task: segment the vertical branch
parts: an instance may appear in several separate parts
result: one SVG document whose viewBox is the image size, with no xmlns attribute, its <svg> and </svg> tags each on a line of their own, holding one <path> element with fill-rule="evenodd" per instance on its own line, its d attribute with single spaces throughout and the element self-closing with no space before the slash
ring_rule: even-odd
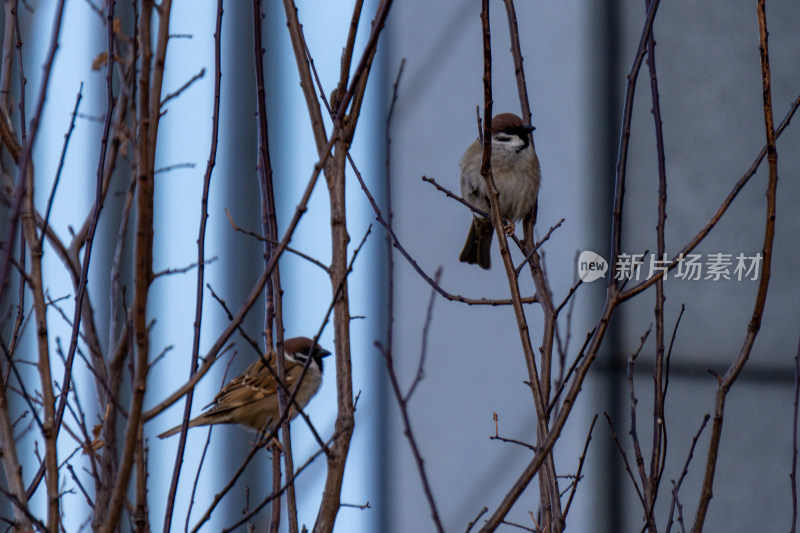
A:
<svg viewBox="0 0 800 533">
<path fill-rule="evenodd" d="M 34 177 L 31 156 L 45 99 L 60 32 L 64 5 L 64 0 L 58 3 L 51 31 L 51 37 L 47 58 L 43 67 L 43 75 L 34 113 L 31 120 L 30 137 L 22 137 L 22 152 L 18 161 L 17 186 L 15 201 L 21 202 L 13 207 L 8 226 L 10 239 L 5 242 L 5 251 L 0 292 L 0 302 L 7 284 L 7 272 L 14 246 L 17 218 L 21 219 L 24 237 L 31 255 L 31 267 L 29 282 L 33 298 L 38 356 L 37 367 L 41 383 L 42 404 L 44 413 L 42 429 L 45 449 L 44 465 L 47 496 L 47 530 L 51 533 L 56 533 L 60 526 L 58 463 L 56 442 L 57 438 L 55 401 L 50 363 L 50 356 L 42 271 L 42 248 L 37 235 L 34 199 Z M 18 50 L 21 45 L 18 32 Z M 24 88 L 24 76 L 20 81 Z"/>
<path fill-rule="evenodd" d="M 327 533 L 332 531 L 340 505 L 341 488 L 354 425 L 354 406 L 352 384 L 352 364 L 350 350 L 350 327 L 347 247 L 350 239 L 347 229 L 347 217 L 345 199 L 345 169 L 346 159 L 358 120 L 368 77 L 377 48 L 378 40 L 393 0 L 381 0 L 372 24 L 372 29 L 363 53 L 354 74 L 350 87 L 342 97 L 334 123 L 334 130 L 341 128 L 343 133 L 337 142 L 333 160 L 326 175 L 330 203 L 332 255 L 330 271 L 330 279 L 334 303 L 334 335 L 336 366 L 337 400 L 337 415 L 335 423 L 336 438 L 331 446 L 327 461 L 328 468 L 322 500 L 314 527 L 314 533 Z M 345 112 L 352 98 L 353 105 L 345 121 Z M 319 102 L 315 101 L 315 107 L 319 110 Z"/>
<path fill-rule="evenodd" d="M 530 124 L 532 116 L 530 106 L 524 69 L 519 36 L 519 32 L 514 4 L 512 0 L 504 0 L 509 28 L 509 32 L 511 43 L 511 51 L 515 69 L 515 74 L 519 96 L 521 109 L 521 116 L 524 123 Z M 534 148 L 532 132 L 529 136 L 529 141 Z"/>
<path fill-rule="evenodd" d="M 135 504 L 132 520 L 135 533 L 150 533 L 150 529 L 147 504 L 147 449 L 145 446 L 143 431 L 143 425 L 139 424 L 139 435 L 134 458 L 136 471 L 135 496 Z"/>
<path fill-rule="evenodd" d="M 107 34 L 108 58 L 106 74 L 106 108 L 103 129 L 100 146 L 100 153 L 96 175 L 95 197 L 89 220 L 89 228 L 86 236 L 83 259 L 76 293 L 71 335 L 65 365 L 66 369 L 63 386 L 65 393 L 70 390 L 71 370 L 75 355 L 84 307 L 84 301 L 87 297 L 87 288 L 89 267 L 95 234 L 104 198 L 103 191 L 104 173 L 106 162 L 106 156 L 112 116 L 115 108 L 115 103 L 112 90 L 113 85 L 114 49 L 113 21 L 115 5 L 115 0 L 110 0 L 108 4 L 107 21 Z M 67 398 L 67 393 L 61 397 L 57 415 L 57 433 L 60 429 Z M 47 225 L 47 216 L 39 243 L 40 247 L 45 236 Z M 101 367 L 96 369 L 105 377 L 105 369 Z M 78 98 L 73 112 L 77 112 Z"/>
<path fill-rule="evenodd" d="M 337 145 L 330 171 L 326 177 L 328 184 L 330 204 L 332 251 L 330 278 L 334 303 L 334 336 L 336 364 L 337 402 L 337 414 L 334 431 L 338 435 L 330 448 L 331 452 L 328 457 L 328 469 L 323 496 L 313 533 L 327 533 L 332 531 L 340 505 L 341 487 L 354 424 L 354 411 L 352 387 L 352 370 L 350 352 L 350 337 L 349 292 L 347 277 L 347 247 L 350 239 L 347 230 L 346 220 L 344 165 L 349 143 L 340 141 Z"/>
<path fill-rule="evenodd" d="M 327 137 L 318 98 L 314 86 L 310 70 L 308 58 L 306 55 L 301 25 L 298 18 L 297 8 L 293 0 L 283 0 L 284 9 L 287 17 L 287 24 L 300 78 L 301 89 L 306 101 L 317 150 L 320 151 L 324 145 Z"/>
<path fill-rule="evenodd" d="M 268 122 L 266 107 L 266 94 L 264 84 L 262 29 L 263 14 L 260 0 L 253 0 L 253 18 L 254 66 L 256 82 L 257 128 L 258 142 L 257 167 L 261 206 L 261 220 L 264 248 L 265 263 L 269 261 L 273 250 L 278 239 L 271 163 L 269 151 Z M 275 292 L 280 300 L 279 264 L 275 268 L 265 287 L 266 305 L 265 322 L 263 334 L 267 352 L 273 351 L 276 339 L 280 345 L 283 340 L 282 325 L 274 324 L 277 330 L 277 340 L 273 331 L 273 323 L 280 311 Z M 279 350 L 276 362 L 279 378 L 284 380 L 284 362 L 283 351 Z M 286 399 L 279 390 L 279 402 L 282 406 Z"/>
<path fill-rule="evenodd" d="M 158 32 L 156 38 L 156 49 L 152 67 L 147 63 L 148 68 L 152 68 L 151 91 L 152 97 L 149 109 L 149 121 L 148 136 L 150 154 L 154 161 L 159 122 L 161 115 L 161 95 L 167 48 L 169 37 L 169 28 L 172 0 L 162 0 L 157 6 L 157 12 L 159 16 Z M 145 7 L 150 0 L 144 0 Z"/>
<path fill-rule="evenodd" d="M 762 249 L 763 265 L 753 312 L 740 353 L 720 379 L 716 395 L 714 418 L 708 452 L 705 473 L 699 503 L 691 533 L 698 533 L 702 531 L 712 492 L 713 483 L 721 436 L 726 396 L 731 387 L 749 358 L 756 337 L 759 331 L 769 285 L 775 229 L 777 179 L 778 181 L 777 166 L 776 136 L 772 111 L 770 69 L 768 47 L 768 35 L 765 8 L 765 0 L 758 0 L 757 13 L 760 41 L 759 45 L 762 80 L 762 94 L 768 165 L 769 169 L 766 196 L 765 234 Z"/>
<path fill-rule="evenodd" d="M 637 487 L 642 505 L 647 529 L 652 533 L 656 533 L 656 528 L 655 519 L 653 513 L 653 504 L 655 500 L 655 495 L 648 493 L 651 479 L 647 476 L 644 459 L 641 449 L 637 427 L 636 408 L 638 401 L 635 394 L 633 370 L 636 361 L 652 329 L 652 324 L 640 339 L 640 344 L 634 353 L 628 358 L 627 371 L 630 405 L 630 429 L 629 433 L 633 444 L 635 457 L 639 475 L 641 480 L 642 490 Z M 634 478 L 632 472 L 630 477 Z M 620 446 L 620 451 L 622 451 L 621 443 Z"/>
<path fill-rule="evenodd" d="M 20 80 L 20 100 L 19 107 L 21 115 L 21 142 L 22 150 L 17 162 L 16 185 L 6 229 L 6 237 L 3 242 L 5 250 L 0 268 L 0 301 L 4 300 L 5 292 L 8 286 L 8 274 L 16 238 L 16 234 L 25 188 L 24 180 L 27 173 L 32 172 L 31 161 L 33 146 L 38 129 L 40 119 L 49 85 L 49 80 L 55 55 L 57 49 L 65 0 L 59 0 L 56 7 L 47 56 L 42 68 L 43 72 L 34 112 L 30 125 L 30 141 L 28 138 L 25 119 L 24 90 L 26 81 L 24 76 L 21 49 L 22 43 L 19 31 L 16 3 L 13 10 L 17 36 L 18 65 Z"/>
<path fill-rule="evenodd" d="M 610 266 L 616 265 L 621 248 L 623 209 L 627 163 L 633 105 L 636 83 L 647 47 L 647 43 L 651 34 L 654 20 L 661 0 L 652 0 L 647 13 L 643 30 L 631 70 L 627 78 L 626 89 L 620 133 L 620 138 L 615 173 L 615 195 L 613 213 Z M 618 281 L 615 276 L 610 276 L 609 283 L 609 291 L 614 293 L 618 292 Z"/>
<path fill-rule="evenodd" d="M 271 161 L 269 150 L 269 135 L 264 82 L 262 32 L 262 13 L 261 0 L 253 0 L 254 63 L 255 67 L 256 87 L 258 143 L 258 178 L 261 197 L 261 216 L 262 232 L 264 236 L 264 260 L 267 265 L 275 252 L 275 244 L 278 240 L 278 233 Z M 283 347 L 284 333 L 282 309 L 282 292 L 279 266 L 277 262 L 266 285 L 266 309 L 264 335 L 268 351 L 273 351 L 273 328 L 275 332 L 274 339 L 277 345 L 276 356 L 276 370 L 278 381 L 285 382 L 285 363 Z M 281 427 L 283 444 L 282 448 L 274 447 L 272 452 L 278 456 L 273 458 L 273 486 L 280 486 L 281 475 L 280 464 L 280 456 L 283 452 L 284 464 L 287 475 L 294 471 L 289 421 L 287 416 Z M 297 507 L 294 483 L 287 486 L 287 509 L 289 533 L 298 533 Z M 280 522 L 280 497 L 273 501 L 272 526 L 276 528 Z M 277 392 L 278 398 L 279 412 L 284 413 L 288 407 L 287 397 L 283 389 L 279 387 Z"/>
<path fill-rule="evenodd" d="M 161 88 L 168 36 L 171 0 L 163 0 L 158 7 L 159 22 L 155 58 L 151 44 L 151 29 L 154 0 L 143 0 L 138 20 L 139 48 L 141 52 L 137 93 L 136 120 L 137 124 L 135 170 L 137 178 L 136 197 L 136 217 L 133 278 L 134 292 L 131 312 L 134 343 L 133 379 L 131 400 L 121 456 L 107 515 L 99 531 L 103 533 L 110 533 L 118 527 L 122 507 L 128 488 L 137 443 L 149 367 L 149 330 L 147 324 L 147 306 L 149 291 L 153 278 L 154 161 L 158 126 L 160 116 Z"/>
<path fill-rule="evenodd" d="M 280 524 L 281 510 L 281 500 L 280 496 L 281 482 L 281 452 L 280 447 L 273 443 L 271 447 L 272 457 L 272 493 L 278 495 L 272 500 L 271 511 L 269 521 L 269 533 L 278 533 Z"/>
<path fill-rule="evenodd" d="M 9 270 L 16 238 L 17 226 L 24 193 L 24 179 L 26 168 L 18 169 L 15 184 L 14 193 L 9 212 L 5 238 L 3 242 L 5 249 L 0 266 L 0 302 L 4 301 L 5 293 L 9 283 Z M 24 74 L 21 49 L 22 41 L 19 33 L 18 10 L 18 0 L 6 0 L 6 16 L 9 17 L 15 29 L 11 34 L 16 36 L 16 42 L 20 99 L 19 106 L 20 113 L 21 147 L 22 154 L 16 157 L 18 167 L 23 165 L 27 167 L 31 152 L 26 142 L 25 91 L 26 80 Z M 45 81 L 42 85 L 42 92 L 46 88 L 52 62 L 52 54 L 45 63 Z M 8 63 L 10 72 L 10 51 L 4 50 L 4 63 Z M 10 87 L 10 75 L 3 80 L 4 87 Z M 5 121 L 9 113 L 4 108 L 2 120 Z M 60 25 L 60 14 L 63 10 L 63 0 L 58 12 Z M 51 46 L 51 53 L 55 54 L 55 48 Z M 10 25 L 7 19 L 6 31 Z M 7 123 L 11 123 L 10 116 Z M 14 38 L 7 35 L 8 39 Z M 13 140 L 16 144 L 16 136 Z"/>
<path fill-rule="evenodd" d="M 15 21 L 15 0 L 4 0 L 4 22 L 2 52 L 2 63 L 0 63 L 0 112 L 3 116 L 10 114 L 9 103 L 11 80 L 11 73 L 13 50 L 13 43 L 16 36 Z"/>
<path fill-rule="evenodd" d="M 656 353 L 653 377 L 654 394 L 651 459 L 649 476 L 644 488 L 646 505 L 645 514 L 651 520 L 657 496 L 666 455 L 665 398 L 666 391 L 664 371 L 665 340 L 664 317 L 664 304 L 665 300 L 663 278 L 659 278 L 656 283 L 656 302 L 654 311 L 656 334 Z M 663 260 L 665 253 L 665 229 L 667 190 L 664 141 L 655 58 L 655 40 L 652 30 L 647 40 L 647 64 L 650 77 L 652 108 L 656 140 L 658 179 L 658 198 L 656 236 L 656 259 Z M 649 9 L 652 0 L 646 0 L 646 8 Z"/>
<path fill-rule="evenodd" d="M 535 219 L 537 207 L 524 220 L 524 239 L 526 248 L 533 251 L 529 261 L 536 292 L 544 314 L 544 323 L 541 356 L 541 383 L 543 400 L 545 404 L 549 402 L 551 384 L 552 360 L 557 314 L 552 298 L 550 288 L 541 264 L 541 258 L 534 248 L 533 226 Z M 504 0 L 509 28 L 509 33 L 511 41 L 511 52 L 515 67 L 515 74 L 522 117 L 526 123 L 531 123 L 531 113 L 520 43 L 518 25 L 513 0 Z M 532 148 L 534 148 L 533 132 L 529 132 L 528 136 Z"/>
<path fill-rule="evenodd" d="M 35 313 L 36 335 L 38 355 L 37 368 L 41 383 L 42 403 L 44 414 L 43 425 L 45 481 L 47 493 L 47 528 L 49 532 L 56 533 L 59 529 L 60 514 L 59 509 L 59 497 L 56 418 L 55 399 L 50 362 L 50 357 L 42 265 L 42 252 L 38 242 L 35 223 L 34 190 L 33 171 L 26 172 L 24 204 L 20 217 L 22 223 L 24 238 L 30 251 L 31 259 L 31 269 L 29 277 L 29 284 L 33 297 L 33 305 Z"/>
<path fill-rule="evenodd" d="M 125 363 L 132 352 L 132 328 L 126 306 L 124 288 L 120 281 L 120 273 L 138 177 L 134 169 L 130 174 L 119 224 L 110 275 L 110 293 L 111 315 L 108 327 L 108 347 L 114 346 L 114 354 L 109 353 L 107 363 L 101 352 L 99 338 L 94 322 L 94 313 L 88 291 L 85 296 L 82 308 L 84 337 L 89 339 L 89 353 L 93 365 L 97 371 L 95 382 L 99 406 L 104 412 L 101 438 L 104 444 L 100 454 L 99 476 L 95 478 L 95 512 L 92 525 L 97 529 L 103 521 L 119 467 L 117 421 L 120 391 Z M 120 77 L 120 87 L 114 111 L 113 135 L 111 136 L 103 170 L 102 199 L 108 194 L 122 140 L 131 137 L 127 116 L 135 116 L 138 48 L 137 37 L 138 8 L 134 1 L 133 8 L 132 38 L 126 63 L 119 66 L 124 75 Z M 73 264 L 78 264 L 77 258 L 84 239 L 89 237 L 91 220 L 87 219 L 74 237 L 67 255 Z M 73 274 L 73 285 L 80 285 L 79 276 Z M 113 28 L 114 17 L 105 22 Z M 72 349 L 73 336 L 70 343 Z"/>
<path fill-rule="evenodd" d="M 537 414 L 537 436 L 540 443 L 544 440 L 548 432 L 546 408 L 547 403 L 542 382 L 537 369 L 527 321 L 522 306 L 517 275 L 509 251 L 508 244 L 499 209 L 499 194 L 492 175 L 491 162 L 492 134 L 491 130 L 492 116 L 492 74 L 491 41 L 488 0 L 483 0 L 481 15 L 483 42 L 483 68 L 484 110 L 482 139 L 483 151 L 480 171 L 487 184 L 487 190 L 491 200 L 492 218 L 509 284 L 515 316 L 527 367 L 532 394 Z M 542 522 L 550 524 L 557 532 L 563 527 L 558 486 L 551 455 L 546 460 L 546 474 L 540 478 L 541 511 L 544 515 Z M 549 343 L 552 352 L 552 330 Z"/>
<path fill-rule="evenodd" d="M 204 295 L 205 249 L 205 242 L 208 212 L 208 201 L 211 177 L 215 166 L 218 143 L 221 75 L 221 37 L 223 6 L 223 0 L 217 0 L 217 8 L 214 39 L 214 96 L 212 110 L 212 127 L 209 154 L 204 176 L 197 243 L 197 265 L 195 303 L 195 317 L 193 325 L 193 339 L 189 378 L 197 372 L 201 334 Z M 193 400 L 194 387 L 187 392 L 172 478 L 168 494 L 163 530 L 166 533 L 170 531 L 176 493 L 185 450 L 186 436 Z"/>
<path fill-rule="evenodd" d="M 18 73 L 19 89 L 19 100 L 18 107 L 20 114 L 20 122 L 21 144 L 25 145 L 27 140 L 26 99 L 25 89 L 27 84 L 27 80 L 24 74 L 24 65 L 22 51 L 22 35 L 20 30 L 18 5 L 20 0 L 14 0 L 14 5 L 11 12 L 15 29 Z"/>
<path fill-rule="evenodd" d="M 0 461 L 2 461 L 3 472 L 9 492 L 18 501 L 13 507 L 14 517 L 18 527 L 23 531 L 30 529 L 30 523 L 25 511 L 28 506 L 28 500 L 22 476 L 22 469 L 18 458 L 16 444 L 13 438 L 14 434 L 13 425 L 9 415 L 6 383 L 4 376 L 0 375 Z"/>
<path fill-rule="evenodd" d="M 392 96 L 387 118 L 386 125 L 385 200 L 386 220 L 388 227 L 392 227 L 393 218 L 391 168 L 391 124 L 398 95 L 398 90 L 406 59 L 402 59 L 398 71 L 393 87 Z M 393 348 L 394 302 L 394 276 L 393 243 L 391 235 L 387 232 L 386 238 L 387 280 L 387 317 L 385 347 L 390 352 Z"/>
<path fill-rule="evenodd" d="M 338 101 L 340 97 L 346 90 L 352 59 L 357 31 L 363 5 L 363 0 L 355 0 L 346 44 L 344 48 L 341 60 L 339 81 L 334 93 L 331 98 L 331 107 L 330 111 L 335 114 L 338 112 Z M 324 94 L 320 87 L 320 92 L 324 100 Z"/>
<path fill-rule="evenodd" d="M 95 235 L 104 197 L 103 187 L 107 150 L 112 116 L 114 112 L 113 75 L 115 53 L 114 48 L 113 21 L 115 1 L 111 0 L 108 5 L 107 18 L 107 51 L 108 59 L 106 67 L 106 106 L 95 185 L 95 197 L 90 215 L 84 248 L 83 260 L 80 266 L 80 273 L 77 280 L 73 279 L 73 283 L 76 288 L 76 293 L 69 347 L 66 358 L 63 385 L 64 392 L 61 396 L 56 415 L 56 437 L 60 431 L 71 385 L 72 369 L 77 348 L 80 329 L 84 312 L 91 308 L 88 301 L 87 288 L 90 262 Z M 90 348 L 99 382 L 107 381 L 107 375 L 98 342 L 90 342 Z M 56 178 L 48 205 L 39 243 L 40 248 L 45 236 L 52 198 L 55 193 L 58 178 Z M 106 391 L 101 391 L 98 396 L 101 405 L 108 405 Z M 105 502 L 107 492 L 101 489 L 98 499 L 102 506 Z M 81 93 L 76 101 L 74 113 L 76 114 Z M 93 319 L 88 319 L 91 329 L 94 333 Z M 103 452 L 106 458 L 114 452 L 107 450 Z M 107 446 L 114 445 L 114 440 L 108 439 Z M 106 434 L 110 433 L 110 428 L 106 428 Z M 108 474 L 107 469 L 103 468 L 104 474 Z M 75 252 L 77 261 L 78 248 Z M 67 151 L 65 142 L 64 153 Z M 92 333 L 92 339 L 97 337 Z"/>
</svg>

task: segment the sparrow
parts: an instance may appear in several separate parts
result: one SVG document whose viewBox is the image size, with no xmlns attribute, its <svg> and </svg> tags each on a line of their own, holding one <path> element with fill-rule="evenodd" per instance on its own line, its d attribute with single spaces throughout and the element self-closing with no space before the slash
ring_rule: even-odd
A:
<svg viewBox="0 0 800 533">
<path fill-rule="evenodd" d="M 189 421 L 188 427 L 218 424 L 240 424 L 260 432 L 271 432 L 280 418 L 278 399 L 278 385 L 276 379 L 275 352 L 270 352 L 264 358 L 260 358 L 252 364 L 241 374 L 227 383 L 215 397 L 209 409 L 204 413 Z M 296 337 L 284 340 L 285 370 L 285 384 L 290 394 L 302 373 L 307 360 L 311 358 L 295 399 L 298 406 L 304 408 L 321 387 L 323 366 L 322 358 L 331 354 L 307 337 Z M 162 439 L 180 432 L 180 425 L 157 436 Z M 289 413 L 289 420 L 295 417 L 298 413 L 293 404 Z M 265 364 L 265 360 L 269 361 L 270 371 Z"/>
<path fill-rule="evenodd" d="M 541 175 L 538 158 L 529 140 L 529 134 L 536 128 L 523 122 L 520 117 L 512 113 L 504 113 L 494 116 L 491 126 L 492 137 L 491 167 L 495 184 L 499 193 L 499 208 L 501 217 L 510 223 L 505 228 L 510 235 L 514 230 L 514 222 L 522 219 L 532 211 L 536 203 L 540 185 Z M 463 198 L 480 210 L 491 213 L 491 207 L 485 180 L 480 171 L 483 150 L 480 140 L 475 140 L 466 150 L 460 161 L 461 177 L 461 190 Z M 490 255 L 493 227 L 491 219 L 475 215 L 472 221 L 466 241 L 459 257 L 459 261 L 471 264 L 477 264 L 485 270 L 491 267 Z"/>
</svg>

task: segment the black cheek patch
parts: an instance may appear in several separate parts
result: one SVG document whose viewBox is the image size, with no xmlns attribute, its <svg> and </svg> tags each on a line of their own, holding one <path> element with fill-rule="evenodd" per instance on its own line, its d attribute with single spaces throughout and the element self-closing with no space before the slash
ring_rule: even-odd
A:
<svg viewBox="0 0 800 533">
<path fill-rule="evenodd" d="M 523 131 L 521 131 L 519 135 L 523 142 L 523 144 L 517 149 L 517 153 L 518 153 L 525 149 L 530 145 L 529 140 L 529 136 L 527 132 Z"/>
</svg>

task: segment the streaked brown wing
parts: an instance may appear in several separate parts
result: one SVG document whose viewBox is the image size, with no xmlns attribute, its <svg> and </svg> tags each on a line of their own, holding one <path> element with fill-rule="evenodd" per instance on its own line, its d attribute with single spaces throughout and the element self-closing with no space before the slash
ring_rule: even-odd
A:
<svg viewBox="0 0 800 533">
<path fill-rule="evenodd" d="M 267 397 L 276 394 L 275 382 L 271 372 L 266 366 L 263 360 L 259 359 L 253 363 L 240 375 L 227 384 L 215 397 L 213 406 L 210 411 L 215 411 L 231 409 L 262 400 Z"/>
<path fill-rule="evenodd" d="M 286 361 L 285 372 L 285 383 L 290 395 L 295 385 L 302 374 L 304 365 L 297 363 Z M 309 373 L 306 371 L 306 375 Z"/>
</svg>

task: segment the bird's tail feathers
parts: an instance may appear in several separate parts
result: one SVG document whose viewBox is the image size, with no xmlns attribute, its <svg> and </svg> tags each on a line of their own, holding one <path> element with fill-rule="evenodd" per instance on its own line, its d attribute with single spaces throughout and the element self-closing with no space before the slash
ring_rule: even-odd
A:
<svg viewBox="0 0 800 533">
<path fill-rule="evenodd" d="M 488 270 L 491 266 L 491 246 L 493 235 L 493 227 L 491 221 L 485 218 L 473 217 L 473 218 L 466 241 L 459 257 L 459 261 L 470 264 L 477 264 L 482 268 Z"/>
</svg>

